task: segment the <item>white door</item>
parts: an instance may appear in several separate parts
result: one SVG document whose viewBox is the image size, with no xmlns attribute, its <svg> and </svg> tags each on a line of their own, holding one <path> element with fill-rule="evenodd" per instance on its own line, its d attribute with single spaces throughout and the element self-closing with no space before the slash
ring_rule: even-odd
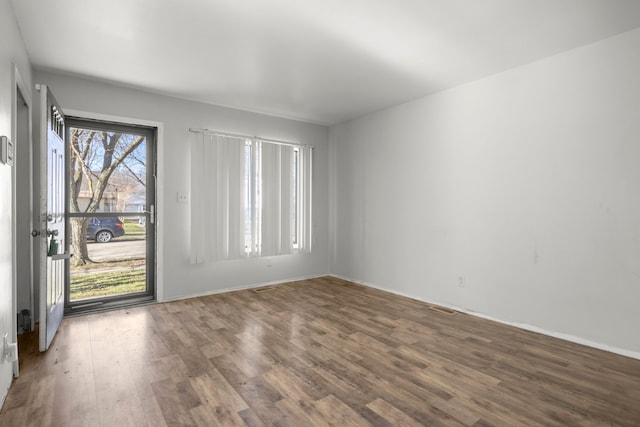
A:
<svg viewBox="0 0 640 427">
<path fill-rule="evenodd" d="M 41 224 L 40 257 L 40 351 L 47 351 L 62 320 L 64 309 L 65 260 L 70 256 L 64 253 L 65 244 L 65 131 L 64 114 L 46 85 L 40 85 L 40 142 L 41 158 L 40 193 L 40 218 Z"/>
</svg>

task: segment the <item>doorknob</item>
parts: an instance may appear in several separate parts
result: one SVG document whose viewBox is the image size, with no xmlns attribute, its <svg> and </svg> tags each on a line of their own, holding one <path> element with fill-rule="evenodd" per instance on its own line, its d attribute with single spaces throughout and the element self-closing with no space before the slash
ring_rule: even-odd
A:
<svg viewBox="0 0 640 427">
<path fill-rule="evenodd" d="M 59 232 L 58 230 L 51 230 L 47 229 L 47 236 L 58 236 Z"/>
<path fill-rule="evenodd" d="M 36 237 L 40 235 L 42 233 L 38 230 L 33 229 L 31 233 L 32 237 Z"/>
</svg>

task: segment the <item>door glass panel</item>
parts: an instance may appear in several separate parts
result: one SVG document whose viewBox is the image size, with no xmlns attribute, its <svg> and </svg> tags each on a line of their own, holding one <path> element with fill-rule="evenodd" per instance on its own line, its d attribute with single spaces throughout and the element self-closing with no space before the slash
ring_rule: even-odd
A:
<svg viewBox="0 0 640 427">
<path fill-rule="evenodd" d="M 149 241 L 153 239 L 153 226 L 150 222 L 148 203 L 153 197 L 152 175 L 149 170 L 152 165 L 152 135 L 148 129 L 144 131 L 111 125 L 88 125 L 83 122 L 70 120 L 68 135 L 69 171 L 69 243 L 72 256 L 69 266 L 68 295 L 69 307 L 82 306 L 91 301 L 120 300 L 152 294 L 151 274 L 148 270 L 149 261 Z"/>
<path fill-rule="evenodd" d="M 72 218 L 70 222 L 71 228 L 84 228 L 86 223 L 87 259 L 91 260 L 82 264 L 72 265 L 70 271 L 70 291 L 69 298 L 71 302 L 95 298 L 119 296 L 146 292 L 146 237 L 145 224 L 138 217 L 126 216 L 107 216 L 103 217 L 80 217 Z"/>
</svg>

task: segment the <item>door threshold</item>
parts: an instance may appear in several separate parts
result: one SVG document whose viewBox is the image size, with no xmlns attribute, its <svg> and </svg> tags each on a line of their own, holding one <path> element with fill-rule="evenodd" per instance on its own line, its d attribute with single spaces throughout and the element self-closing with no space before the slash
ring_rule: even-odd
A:
<svg viewBox="0 0 640 427">
<path fill-rule="evenodd" d="M 123 301 L 99 301 L 89 302 L 68 307 L 65 309 L 64 317 L 74 317 L 84 315 L 129 308 L 148 305 L 157 304 L 156 300 L 150 297 L 141 297 L 139 298 L 134 298 Z"/>
</svg>

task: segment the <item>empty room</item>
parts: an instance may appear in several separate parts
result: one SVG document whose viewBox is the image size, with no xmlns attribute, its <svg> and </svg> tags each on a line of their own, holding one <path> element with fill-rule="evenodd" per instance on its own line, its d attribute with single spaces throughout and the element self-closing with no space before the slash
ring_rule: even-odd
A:
<svg viewBox="0 0 640 427">
<path fill-rule="evenodd" d="M 0 0 L 0 426 L 640 426 L 640 2 L 633 0 L 282 0 L 194 1 Z"/>
</svg>

